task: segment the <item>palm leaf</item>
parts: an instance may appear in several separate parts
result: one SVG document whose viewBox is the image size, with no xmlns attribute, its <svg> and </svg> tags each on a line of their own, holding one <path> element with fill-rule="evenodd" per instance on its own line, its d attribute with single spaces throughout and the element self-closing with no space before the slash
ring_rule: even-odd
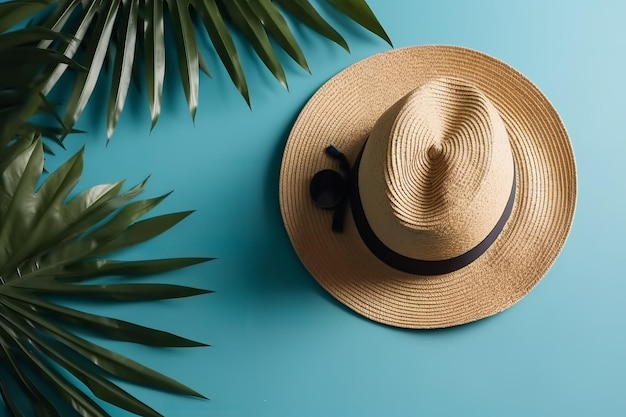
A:
<svg viewBox="0 0 626 417">
<path fill-rule="evenodd" d="M 31 1 L 13 2 L 8 2 L 0 4 L 0 33 L 5 32 L 19 23 L 46 8 L 54 0 L 29 0 Z"/>
<path fill-rule="evenodd" d="M 288 88 L 286 77 L 284 70 L 265 30 L 262 20 L 253 11 L 250 4 L 245 0 L 223 1 L 223 6 L 227 12 L 230 19 L 239 30 L 243 33 L 254 49 L 259 57 L 279 82 L 286 88 Z"/>
<path fill-rule="evenodd" d="M 250 106 L 250 98 L 247 84 L 239 56 L 232 38 L 222 15 L 215 0 L 192 0 L 193 7 L 199 14 L 215 49 L 236 87 Z"/>
<path fill-rule="evenodd" d="M 286 20 L 271 2 L 270 0 L 258 0 L 258 2 L 250 2 L 251 11 L 257 16 L 259 21 L 266 29 L 269 33 L 289 55 L 297 63 L 308 72 L 311 72 L 303 52 L 288 25 Z"/>
<path fill-rule="evenodd" d="M 180 75 L 189 108 L 192 118 L 195 118 L 198 102 L 199 78 L 199 55 L 198 46 L 191 17 L 189 13 L 189 7 L 190 5 L 188 0 L 166 0 L 171 17 L 173 32 L 177 47 L 177 51 Z"/>
<path fill-rule="evenodd" d="M 71 131 L 63 126 L 59 128 L 56 124 L 49 126 L 28 122 L 28 118 L 34 114 L 41 116 L 46 115 L 53 118 L 58 118 L 53 107 L 43 95 L 39 93 L 39 89 L 46 81 L 46 69 L 60 64 L 69 65 L 74 68 L 81 69 L 79 65 L 57 51 L 41 48 L 36 45 L 40 42 L 50 40 L 66 44 L 71 42 L 71 37 L 43 27 L 33 26 L 9 32 L 0 32 L 0 149 L 5 149 L 11 140 L 22 137 L 29 137 L 36 133 L 41 133 L 59 143 L 62 137 Z M 11 8 L 5 10 L 6 6 L 12 3 L 1 3 L 0 8 L 0 16 L 11 16 Z M 46 2 L 31 2 L 35 5 L 40 5 Z M 35 8 L 26 10 L 39 10 Z"/>
<path fill-rule="evenodd" d="M 286 10 L 295 16 L 306 25 L 321 35 L 341 46 L 349 52 L 349 47 L 347 41 L 321 16 L 308 0 L 274 0 Z"/>
<path fill-rule="evenodd" d="M 79 118 L 87 103 L 95 87 L 107 54 L 107 49 L 109 45 L 118 13 L 118 8 L 121 4 L 121 0 L 101 1 L 98 11 L 91 36 L 88 43 L 86 43 L 85 59 L 89 64 L 88 71 L 81 72 L 78 76 L 76 81 L 65 112 L 64 123 L 68 126 L 73 126 Z"/>
<path fill-rule="evenodd" d="M 362 26 L 386 41 L 387 43 L 392 44 L 391 40 L 367 4 L 365 0 L 328 0 L 332 5 Z"/>
<path fill-rule="evenodd" d="M 0 391 L 10 412 L 15 416 L 23 415 L 21 409 L 9 396 L 9 391 L 18 387 L 26 397 L 41 408 L 40 415 L 58 415 L 57 405 L 50 401 L 41 401 L 40 381 L 72 406 L 79 415 L 109 416 L 99 405 L 72 385 L 67 378 L 49 365 L 50 361 L 65 369 L 84 384 L 97 398 L 141 416 L 157 417 L 159 413 L 140 401 L 111 381 L 111 377 L 159 390 L 204 398 L 200 393 L 172 379 L 119 354 L 99 346 L 70 331 L 67 324 L 110 338 L 156 346 L 187 347 L 206 345 L 173 334 L 119 320 L 82 312 L 53 302 L 45 295 L 103 299 L 111 301 L 157 300 L 204 294 L 211 291 L 178 285 L 125 282 L 109 284 L 86 284 L 90 279 L 112 274 L 138 276 L 173 270 L 207 261 L 207 258 L 193 258 L 129 261 L 116 261 L 101 257 L 120 249 L 152 238 L 167 230 L 189 215 L 189 211 L 140 219 L 168 196 L 131 202 L 145 187 L 145 182 L 122 193 L 122 183 L 106 184 L 90 188 L 72 198 L 72 192 L 82 172 L 84 154 L 81 150 L 42 181 L 43 147 L 39 138 L 26 145 L 24 141 L 14 141 L 0 160 L 2 168 L 0 179 L 0 354 L 8 370 L 0 380 Z M 24 363 L 32 372 L 23 372 L 18 364 Z"/>
<path fill-rule="evenodd" d="M 112 80 L 107 113 L 107 139 L 112 137 L 124 107 L 129 85 L 134 74 L 139 73 L 143 64 L 153 128 L 160 117 L 165 69 L 165 45 L 166 31 L 172 31 L 181 81 L 191 115 L 194 119 L 198 107 L 199 73 L 209 71 L 197 38 L 203 26 L 218 56 L 234 84 L 249 105 L 250 96 L 238 51 L 231 35 L 232 30 L 240 32 L 275 78 L 287 89 L 288 83 L 283 65 L 278 57 L 277 48 L 284 50 L 301 67 L 309 72 L 309 65 L 289 25 L 285 12 L 348 51 L 348 44 L 308 0 L 50 0 L 13 0 L 6 3 L 5 9 L 11 16 L 0 20 L 0 28 L 47 10 L 49 15 L 35 21 L 42 27 L 71 35 L 73 41 L 63 44 L 49 40 L 40 43 L 40 47 L 51 47 L 67 57 L 77 60 L 89 69 L 77 77 L 63 119 L 67 127 L 73 127 L 87 104 L 104 69 L 107 56 L 112 58 Z M 391 44 L 390 39 L 364 0 L 326 0 L 341 12 L 354 21 Z M 67 63 L 60 63 L 53 69 L 42 90 L 47 95 L 67 70 Z M 137 61 L 135 56 L 143 56 L 143 63 Z M 168 16 L 170 25 L 164 22 Z"/>
<path fill-rule="evenodd" d="M 151 128 L 154 128 L 160 116 L 162 96 L 165 73 L 165 50 L 164 29 L 163 6 L 162 0 L 146 0 L 145 6 L 144 31 L 145 35 L 144 40 L 147 91 L 151 114 L 152 125 Z"/>
<path fill-rule="evenodd" d="M 103 335 L 112 339 L 131 342 L 160 347 L 200 347 L 208 345 L 198 342 L 167 332 L 142 326 L 122 320 L 105 317 L 87 313 L 50 302 L 35 294 L 9 293 L 9 297 L 27 304 L 31 310 L 43 316 L 50 317 L 58 321 L 80 327 L 84 330 Z"/>
<path fill-rule="evenodd" d="M 108 115 L 107 126 L 107 137 L 111 137 L 116 126 L 123 109 L 130 84 L 135 56 L 135 48 L 137 39 L 138 27 L 138 17 L 139 11 L 138 2 L 129 0 L 124 0 L 122 11 L 122 35 L 119 41 L 123 47 L 120 53 L 116 53 L 113 74 L 113 79 L 107 114 Z"/>
<path fill-rule="evenodd" d="M 59 135 L 67 133 L 68 129 L 34 124 L 28 118 L 34 114 L 47 115 L 60 122 L 53 107 L 40 92 L 55 75 L 59 63 L 78 67 L 68 57 L 52 49 L 42 49 L 42 44 L 51 41 L 70 51 L 73 39 L 42 27 L 27 28 L 0 34 L 0 56 L 5 57 L 17 48 L 26 54 L 19 63 L 21 71 L 11 72 L 10 67 L 0 65 L 0 112 L 1 149 L 0 156 L 0 358 L 4 368 L 0 375 L 0 393 L 11 416 L 29 415 L 20 398 L 28 399 L 34 415 L 56 417 L 67 414 L 67 405 L 75 411 L 72 416 L 83 415 L 109 417 L 108 413 L 57 369 L 62 367 L 84 384 L 97 398 L 139 415 L 154 417 L 161 415 L 119 387 L 110 378 L 114 378 L 159 390 L 204 398 L 201 393 L 119 354 L 99 346 L 73 333 L 67 325 L 112 339 L 163 347 L 194 347 L 207 345 L 166 332 L 111 318 L 79 311 L 46 299 L 47 295 L 126 301 L 163 299 L 203 294 L 211 291 L 178 285 L 125 282 L 120 284 L 87 284 L 90 279 L 110 275 L 142 276 L 174 270 L 207 261 L 206 257 L 131 261 L 117 261 L 103 257 L 120 249 L 154 238 L 188 216 L 190 211 L 141 219 L 169 195 L 132 202 L 145 188 L 147 180 L 125 192 L 122 182 L 98 185 L 71 197 L 83 169 L 83 150 L 80 151 L 42 181 L 44 145 L 40 137 L 45 133 L 60 141 Z M 15 17 L 16 10 L 0 7 L 0 16 L 11 16 Z M 81 89 L 86 89 L 94 72 L 87 71 Z M 67 403 L 65 409 L 60 409 L 60 401 Z M 2 15 L 7 9 L 12 15 Z"/>
</svg>

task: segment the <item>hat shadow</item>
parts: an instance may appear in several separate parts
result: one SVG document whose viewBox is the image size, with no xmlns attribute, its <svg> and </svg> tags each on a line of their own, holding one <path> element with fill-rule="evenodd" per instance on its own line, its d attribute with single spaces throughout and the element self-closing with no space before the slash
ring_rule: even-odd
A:
<svg viewBox="0 0 626 417">
<path fill-rule="evenodd" d="M 276 135 L 277 140 L 267 164 L 263 187 L 261 206 L 263 214 L 264 224 L 259 225 L 260 229 L 258 235 L 260 240 L 259 246 L 263 248 L 255 261 L 254 267 L 256 272 L 260 272 L 259 278 L 250 282 L 260 292 L 274 295 L 285 293 L 292 295 L 295 293 L 308 292 L 315 288 L 316 283 L 301 263 L 290 242 L 282 218 L 279 201 L 279 182 L 283 151 L 292 125 L 299 111 L 296 111 L 289 119 L 289 123 L 285 123 L 285 128 Z"/>
</svg>

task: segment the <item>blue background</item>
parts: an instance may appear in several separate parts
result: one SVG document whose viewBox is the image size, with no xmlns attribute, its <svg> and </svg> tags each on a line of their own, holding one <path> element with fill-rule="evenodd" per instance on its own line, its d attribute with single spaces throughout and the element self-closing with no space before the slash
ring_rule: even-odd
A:
<svg viewBox="0 0 626 417">
<path fill-rule="evenodd" d="M 170 55 L 162 118 L 152 134 L 144 91 L 132 93 L 113 140 L 106 147 L 104 113 L 107 86 L 102 83 L 78 126 L 89 133 L 68 138 L 68 151 L 47 159 L 53 169 L 86 143 L 86 166 L 79 188 L 126 178 L 131 185 L 152 174 L 146 198 L 176 190 L 155 213 L 194 209 L 198 211 L 162 237 L 120 255 L 128 259 L 179 256 L 212 256 L 220 259 L 152 279 L 215 289 L 217 293 L 194 298 L 138 305 L 103 306 L 78 305 L 88 310 L 153 326 L 211 344 L 210 348 L 160 350 L 120 342 L 98 341 L 187 384 L 212 398 L 208 401 L 183 398 L 126 385 L 129 391 L 167 416 L 409 416 L 626 416 L 625 376 L 626 372 L 626 286 L 624 268 L 624 179 L 626 175 L 624 130 L 626 86 L 626 1 L 372 0 L 368 1 L 397 47 L 425 44 L 453 44 L 480 50 L 511 64 L 533 81 L 553 103 L 568 128 L 576 155 L 579 180 L 578 206 L 571 235 L 562 253 L 544 280 L 524 299 L 506 312 L 470 325 L 438 331 L 406 331 L 375 324 L 352 313 L 326 294 L 305 270 L 292 249 L 283 226 L 278 205 L 278 177 L 282 150 L 292 123 L 305 102 L 328 78 L 352 63 L 390 47 L 327 7 L 321 9 L 351 44 L 351 54 L 300 25 L 293 25 L 314 73 L 309 75 L 283 56 L 291 91 L 284 91 L 246 46 L 240 48 L 251 89 L 253 111 L 249 110 L 210 50 L 206 53 L 214 78 L 201 77 L 200 107 L 194 125 L 190 118 L 175 67 L 174 54 Z M 106 406 L 115 417 L 129 414 Z"/>
</svg>

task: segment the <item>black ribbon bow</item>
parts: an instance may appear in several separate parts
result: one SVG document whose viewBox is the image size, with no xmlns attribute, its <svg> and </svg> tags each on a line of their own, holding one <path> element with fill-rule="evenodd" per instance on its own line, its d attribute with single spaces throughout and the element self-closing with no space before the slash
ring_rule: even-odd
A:
<svg viewBox="0 0 626 417">
<path fill-rule="evenodd" d="M 340 234 L 343 230 L 345 217 L 348 203 L 348 199 L 352 177 L 352 169 L 346 156 L 332 145 L 325 149 L 326 154 L 339 162 L 339 172 L 331 169 L 325 169 L 318 172 L 312 178 L 310 184 L 310 195 L 317 206 L 324 209 L 330 209 L 334 210 L 332 224 L 332 230 Z"/>
</svg>

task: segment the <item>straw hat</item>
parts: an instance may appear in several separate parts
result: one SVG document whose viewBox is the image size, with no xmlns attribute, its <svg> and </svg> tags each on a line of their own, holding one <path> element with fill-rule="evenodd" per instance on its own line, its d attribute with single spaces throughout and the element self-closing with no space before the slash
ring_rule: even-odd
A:
<svg viewBox="0 0 626 417">
<path fill-rule="evenodd" d="M 299 116 L 287 141 L 280 174 L 280 205 L 286 229 L 299 258 L 317 281 L 344 305 L 375 321 L 406 328 L 433 328 L 459 325 L 499 313 L 525 296 L 547 272 L 565 243 L 574 215 L 576 195 L 575 161 L 568 135 L 556 111 L 533 84 L 510 66 L 479 52 L 452 46 L 420 46 L 385 52 L 356 63 L 332 78 L 312 97 Z"/>
</svg>

